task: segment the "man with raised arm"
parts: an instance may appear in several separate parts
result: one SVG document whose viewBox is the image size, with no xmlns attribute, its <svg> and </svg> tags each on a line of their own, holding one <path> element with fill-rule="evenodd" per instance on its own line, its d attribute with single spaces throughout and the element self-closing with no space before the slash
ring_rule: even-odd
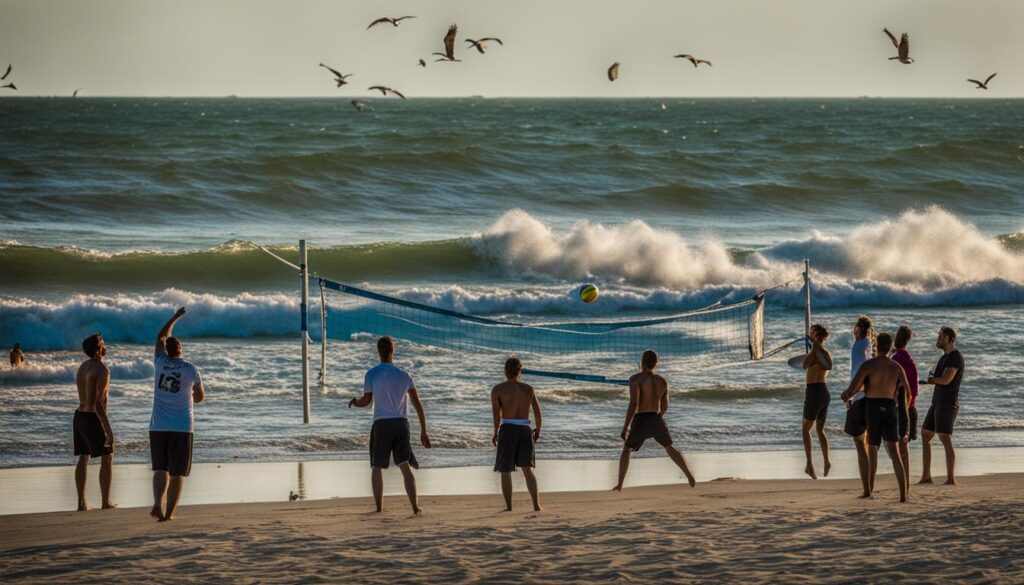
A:
<svg viewBox="0 0 1024 585">
<path fill-rule="evenodd" d="M 150 514 L 160 522 L 172 520 L 183 488 L 184 478 L 190 474 L 193 444 L 194 418 L 193 414 L 194 404 L 204 401 L 205 391 L 199 370 L 193 365 L 182 358 L 182 342 L 177 338 L 172 336 L 173 328 L 177 321 L 187 313 L 183 306 L 163 325 L 157 336 L 154 359 L 155 378 L 153 407 L 149 430 L 152 457 L 154 504 Z"/>
<path fill-rule="evenodd" d="M 90 509 L 86 502 L 85 493 L 88 466 L 91 457 L 101 457 L 100 482 L 103 510 L 117 507 L 110 501 L 114 443 L 114 439 L 108 417 L 108 394 L 110 379 L 110 372 L 103 359 L 106 354 L 105 344 L 100 334 L 96 333 L 86 338 L 81 345 L 88 358 L 80 366 L 76 375 L 79 405 L 74 414 L 73 425 L 74 454 L 79 457 L 75 472 L 75 480 L 78 498 L 77 511 L 86 511 Z"/>
<path fill-rule="evenodd" d="M 869 463 L 868 489 L 870 497 L 874 490 L 874 479 L 877 468 L 878 451 L 883 439 L 892 464 L 899 486 L 900 502 L 907 502 L 907 482 L 897 443 L 908 440 L 906 436 L 900 437 L 900 430 L 907 428 L 907 406 L 909 402 L 909 392 L 899 392 L 897 387 L 910 388 L 903 368 L 889 357 L 893 344 L 892 335 L 883 332 L 876 337 L 877 356 L 862 363 L 855 377 L 841 397 L 845 401 L 863 387 L 866 420 Z M 898 403 L 902 396 L 903 404 Z"/>
<path fill-rule="evenodd" d="M 624 447 L 620 457 L 618 482 L 613 491 L 621 491 L 633 451 L 638 451 L 647 439 L 652 438 L 664 447 L 667 454 L 685 474 L 691 487 L 695 487 L 695 480 L 689 469 L 682 453 L 673 446 L 672 438 L 662 417 L 668 408 L 668 382 L 654 371 L 658 363 L 658 354 L 649 348 L 642 354 L 641 363 L 642 372 L 631 376 L 629 385 L 630 399 L 623 428 L 620 435 L 624 442 Z"/>
<path fill-rule="evenodd" d="M 421 445 L 429 449 L 431 445 L 427 431 L 425 413 L 412 377 L 393 363 L 395 348 L 392 338 L 386 336 L 378 339 L 377 346 L 380 363 L 365 373 L 363 395 L 349 401 L 349 406 L 366 407 L 372 403 L 374 406 L 369 448 L 372 471 L 372 489 L 377 512 L 382 512 L 383 484 L 382 470 L 388 468 L 392 458 L 403 474 L 406 491 L 415 515 L 420 513 L 413 469 L 419 467 L 411 448 L 410 427 L 407 417 L 407 398 L 411 401 L 419 419 Z"/>
<path fill-rule="evenodd" d="M 817 479 L 812 459 L 810 428 L 815 425 L 824 461 L 824 477 L 828 476 L 831 467 L 829 455 L 829 445 L 825 430 L 825 424 L 831 399 L 826 379 L 833 366 L 832 356 L 824 346 L 825 341 L 829 335 L 827 328 L 820 323 L 812 326 L 808 332 L 812 345 L 810 352 L 804 358 L 802 366 L 806 373 L 806 386 L 803 410 L 802 435 L 806 458 L 805 473 L 813 479 Z"/>
<path fill-rule="evenodd" d="M 952 438 L 953 428 L 959 409 L 959 393 L 964 371 L 964 358 L 956 347 L 957 332 L 951 327 L 942 327 L 939 332 L 936 345 L 943 353 L 931 375 L 920 383 L 935 385 L 932 402 L 922 425 L 922 455 L 923 469 L 920 483 L 925 484 L 933 483 L 931 475 L 931 440 L 937 433 L 945 451 L 947 474 L 945 485 L 956 485 L 954 470 L 956 457 Z"/>
<path fill-rule="evenodd" d="M 506 505 L 506 511 L 512 511 L 512 482 L 511 475 L 517 467 L 521 468 L 536 512 L 540 510 L 537 480 L 533 472 L 535 465 L 535 442 L 539 440 L 542 423 L 541 408 L 535 392 L 531 386 L 520 381 L 523 366 L 519 358 L 511 357 L 504 364 L 505 380 L 492 388 L 491 397 L 494 431 L 491 442 L 497 447 L 496 462 L 493 471 L 501 473 L 501 487 Z M 537 425 L 531 433 L 529 416 L 532 408 Z"/>
</svg>

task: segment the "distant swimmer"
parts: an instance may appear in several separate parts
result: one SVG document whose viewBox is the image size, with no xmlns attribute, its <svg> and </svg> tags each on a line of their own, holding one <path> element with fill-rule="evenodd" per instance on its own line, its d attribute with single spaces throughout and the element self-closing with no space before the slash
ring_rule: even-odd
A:
<svg viewBox="0 0 1024 585">
<path fill-rule="evenodd" d="M 988 84 L 990 80 L 994 78 L 998 74 L 994 73 L 985 79 L 984 83 L 974 79 L 967 79 L 967 81 L 973 83 L 977 85 L 976 89 L 988 90 Z"/>
<path fill-rule="evenodd" d="M 542 412 L 536 393 L 531 386 L 520 381 L 523 365 L 518 358 L 513 357 L 506 360 L 504 367 L 505 380 L 492 388 L 491 399 L 494 431 L 491 442 L 497 449 L 494 471 L 501 473 L 501 487 L 507 511 L 512 511 L 512 474 L 518 466 L 522 472 L 536 512 L 540 510 L 537 480 L 533 471 L 535 464 L 535 443 L 539 440 L 542 423 Z M 530 421 L 531 409 L 535 419 L 535 426 L 531 432 Z"/>
<path fill-rule="evenodd" d="M 444 52 L 435 52 L 431 54 L 433 55 L 442 57 L 439 59 L 435 59 L 435 62 L 442 61 L 457 62 L 461 60 L 455 58 L 455 46 L 457 31 L 457 24 L 451 24 L 443 40 L 444 48 Z"/>
<path fill-rule="evenodd" d="M 100 486 L 103 509 L 111 509 L 116 507 L 110 499 L 111 494 L 114 439 L 108 416 L 108 393 L 110 381 L 110 370 L 104 362 L 106 347 L 100 334 L 96 333 L 86 338 L 82 343 L 83 352 L 89 357 L 80 366 L 76 375 L 76 383 L 79 401 L 73 420 L 73 435 L 74 453 L 78 458 L 75 474 L 75 481 L 78 498 L 77 511 L 86 511 L 90 509 L 85 498 L 88 467 L 91 457 L 101 457 Z"/>
<path fill-rule="evenodd" d="M 389 87 L 381 86 L 370 86 L 367 90 L 377 90 L 381 91 L 382 95 L 386 97 L 387 95 L 392 94 L 396 95 L 402 99 L 406 99 L 404 95 L 400 92 Z"/>
<path fill-rule="evenodd" d="M 954 470 L 956 457 L 952 437 L 955 420 L 959 411 L 959 393 L 965 366 L 964 358 L 956 347 L 957 333 L 952 327 L 941 327 L 935 346 L 944 351 L 932 373 L 920 383 L 935 385 L 931 406 L 928 411 L 922 425 L 922 454 L 923 468 L 920 483 L 927 484 L 933 483 L 931 472 L 931 440 L 937 433 L 945 451 L 947 474 L 946 485 L 956 485 Z"/>
<path fill-rule="evenodd" d="M 910 388 L 903 368 L 889 357 L 893 344 L 893 337 L 887 333 L 877 335 L 877 356 L 864 362 L 859 368 L 856 375 L 842 395 L 844 401 L 862 388 L 865 396 L 861 401 L 865 404 L 870 465 L 869 496 L 874 490 L 874 478 L 877 467 L 878 450 L 883 440 L 893 466 L 900 492 L 899 502 L 907 502 L 907 486 L 906 475 L 897 444 L 907 440 L 907 435 L 900 437 L 900 430 L 907 427 L 907 393 L 898 391 L 899 387 Z M 905 399 L 902 403 L 897 398 L 901 396 Z"/>
<path fill-rule="evenodd" d="M 154 353 L 154 369 L 153 406 L 149 428 L 152 468 L 154 472 L 153 484 L 154 504 L 149 514 L 161 522 L 174 520 L 174 514 L 183 489 L 184 480 L 190 473 L 193 450 L 194 420 L 194 404 L 205 401 L 205 390 L 200 371 L 191 363 L 183 359 L 183 345 L 179 338 L 172 336 L 174 326 L 187 312 L 185 307 L 180 307 L 161 328 L 157 336 Z"/>
<path fill-rule="evenodd" d="M 844 432 L 852 437 L 857 454 L 859 474 L 862 482 L 863 492 L 862 497 L 870 497 L 871 493 L 869 481 L 869 460 L 865 440 L 865 435 L 867 426 L 865 405 L 863 401 L 864 393 L 857 390 L 851 397 L 843 399 L 847 406 L 847 412 L 844 428 Z M 860 366 L 875 355 L 875 334 L 871 319 L 866 316 L 860 316 L 853 329 L 854 342 L 851 348 L 851 361 L 850 380 L 854 380 Z"/>
<path fill-rule="evenodd" d="M 421 67 L 425 68 L 427 65 L 425 60 L 421 58 L 421 59 L 418 60 L 418 65 Z"/>
<path fill-rule="evenodd" d="M 25 363 L 25 356 L 21 348 L 20 343 L 15 343 L 9 355 L 11 368 L 17 368 Z"/>
<path fill-rule="evenodd" d="M 629 385 L 630 399 L 623 428 L 620 435 L 625 443 L 620 458 L 618 482 L 613 491 L 621 491 L 630 461 L 631 453 L 640 449 L 646 440 L 652 438 L 665 449 L 666 453 L 684 473 L 691 487 L 695 487 L 695 480 L 689 469 L 682 453 L 673 445 L 673 441 L 663 417 L 668 407 L 669 388 L 666 380 L 654 372 L 658 362 L 658 354 L 650 349 L 641 354 L 641 372 L 631 376 Z"/>
<path fill-rule="evenodd" d="M 908 442 L 900 442 L 900 454 L 904 465 L 908 486 L 910 469 L 909 442 L 917 439 L 918 414 L 916 407 L 916 399 L 919 393 L 919 376 L 915 360 L 908 350 L 909 343 L 913 336 L 913 332 L 909 326 L 903 324 L 897 331 L 894 343 L 894 350 L 891 357 L 903 368 L 910 386 L 909 390 L 908 421 L 909 428 L 900 430 L 900 436 L 908 436 Z"/>
<path fill-rule="evenodd" d="M 913 58 L 909 58 L 909 37 L 907 33 L 903 32 L 899 41 L 898 41 L 892 33 L 886 28 L 882 29 L 890 39 L 892 43 L 899 53 L 896 57 L 890 57 L 889 60 L 897 60 L 904 64 L 910 64 L 914 62 Z"/>
<path fill-rule="evenodd" d="M 824 476 L 827 477 L 831 468 L 828 439 L 825 433 L 825 424 L 831 398 L 827 384 L 827 377 L 833 366 L 832 356 L 824 345 L 830 333 L 823 324 L 815 324 L 810 328 L 809 335 L 812 345 L 811 349 L 803 361 L 802 366 L 806 373 L 806 386 L 803 410 L 802 435 L 806 459 L 805 473 L 813 479 L 817 479 L 812 460 L 810 428 L 815 425 L 824 461 Z"/>
<path fill-rule="evenodd" d="M 85 88 L 78 88 L 73 92 L 72 96 L 73 98 L 77 97 L 78 94 L 78 92 Z"/>
<path fill-rule="evenodd" d="M 694 68 L 697 68 L 701 64 L 706 64 L 711 68 L 712 64 L 709 60 L 700 59 L 688 54 L 681 54 L 673 56 L 676 58 L 684 58 L 688 60 L 693 64 Z"/>
<path fill-rule="evenodd" d="M 415 16 L 402 16 L 400 17 L 385 17 L 379 18 L 370 23 L 366 30 L 368 30 L 376 25 L 386 23 L 392 24 L 394 27 L 398 27 L 401 22 L 407 19 L 415 18 Z"/>
<path fill-rule="evenodd" d="M 615 62 L 608 68 L 607 72 L 607 76 L 609 81 L 613 82 L 619 77 L 620 62 Z"/>
<path fill-rule="evenodd" d="M 348 74 L 346 75 L 341 73 L 337 70 L 330 67 L 322 63 L 319 63 L 319 66 L 328 69 L 334 76 L 334 80 L 337 85 L 335 86 L 339 88 L 348 83 L 346 79 L 354 75 L 352 74 Z"/>
<path fill-rule="evenodd" d="M 503 43 L 500 38 L 486 37 L 476 40 L 467 38 L 463 40 L 470 44 L 470 49 L 474 48 L 481 54 L 485 54 L 486 50 L 485 42 L 494 41 L 503 47 Z"/>
<path fill-rule="evenodd" d="M 350 103 L 358 111 L 362 112 L 365 108 L 365 104 L 362 102 L 358 100 L 353 99 Z"/>
<path fill-rule="evenodd" d="M 366 407 L 373 403 L 373 421 L 370 433 L 369 450 L 372 473 L 372 490 L 377 513 L 383 511 L 383 470 L 388 468 L 392 459 L 403 475 L 405 487 L 414 515 L 421 513 L 413 469 L 420 467 L 411 448 L 410 427 L 407 417 L 407 397 L 418 414 L 420 430 L 420 442 L 424 448 L 432 448 L 428 434 L 425 413 L 412 377 L 393 363 L 395 348 L 392 338 L 384 336 L 377 340 L 377 349 L 380 363 L 366 372 L 362 396 L 349 400 L 349 407 Z"/>
</svg>

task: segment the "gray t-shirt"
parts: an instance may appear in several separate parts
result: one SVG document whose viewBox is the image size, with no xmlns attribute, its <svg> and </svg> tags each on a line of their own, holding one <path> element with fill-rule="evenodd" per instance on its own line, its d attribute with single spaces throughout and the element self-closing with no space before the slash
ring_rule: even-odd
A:
<svg viewBox="0 0 1024 585">
<path fill-rule="evenodd" d="M 374 367 L 366 372 L 364 380 L 364 392 L 373 394 L 374 413 L 373 420 L 403 418 L 407 418 L 407 392 L 415 388 L 412 377 L 405 371 L 390 363 L 384 362 Z"/>
</svg>

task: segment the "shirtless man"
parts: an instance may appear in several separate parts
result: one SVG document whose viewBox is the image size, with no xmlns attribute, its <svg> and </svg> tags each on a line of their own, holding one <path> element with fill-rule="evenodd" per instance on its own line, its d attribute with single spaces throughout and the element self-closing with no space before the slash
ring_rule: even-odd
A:
<svg viewBox="0 0 1024 585">
<path fill-rule="evenodd" d="M 77 511 L 86 511 L 92 508 L 86 503 L 85 492 L 88 465 L 91 457 L 101 457 L 100 482 L 103 510 L 117 507 L 110 501 L 114 440 L 107 413 L 110 372 L 103 360 L 106 353 L 105 344 L 98 332 L 86 338 L 81 345 L 89 359 L 83 362 L 77 371 L 76 382 L 80 404 L 74 414 L 73 430 L 74 454 L 79 457 L 75 472 L 75 477 L 78 499 Z"/>
<path fill-rule="evenodd" d="M 496 462 L 493 471 L 501 473 L 501 487 L 507 511 L 512 511 L 512 482 L 511 475 L 517 466 L 521 468 L 535 511 L 540 511 L 537 479 L 533 472 L 535 465 L 535 452 L 534 445 L 539 439 L 542 423 L 541 408 L 533 388 L 529 385 L 521 382 L 522 362 L 517 358 L 511 357 L 504 364 L 505 380 L 492 388 L 491 397 L 494 431 L 491 442 L 497 447 Z M 532 408 L 537 425 L 531 433 L 529 416 Z"/>
<path fill-rule="evenodd" d="M 25 358 L 23 353 L 20 347 L 20 343 L 15 343 L 9 355 L 11 368 L 17 368 L 25 363 Z"/>
<path fill-rule="evenodd" d="M 665 448 L 667 454 L 685 474 L 691 487 L 695 487 L 695 480 L 689 469 L 682 453 L 674 447 L 672 439 L 663 419 L 668 407 L 668 383 L 664 378 L 654 372 L 658 362 L 658 354 L 650 349 L 642 353 L 641 365 L 642 371 L 630 377 L 630 400 L 623 428 L 620 435 L 625 442 L 620 458 L 618 482 L 613 491 L 621 491 L 628 468 L 632 452 L 640 449 L 646 439 L 652 438 Z"/>
<path fill-rule="evenodd" d="M 879 446 L 883 439 L 898 482 L 901 502 L 907 502 L 907 482 L 897 443 L 907 440 L 907 436 L 899 437 L 900 428 L 907 429 L 907 407 L 909 403 L 909 392 L 898 392 L 899 384 L 905 389 L 910 387 L 903 368 L 889 357 L 893 344 L 893 337 L 887 333 L 882 333 L 876 338 L 877 356 L 864 362 L 859 368 L 855 377 L 841 397 L 845 402 L 863 386 L 867 430 L 867 441 L 869 445 L 869 496 L 873 493 Z M 898 398 L 902 398 L 904 404 L 898 405 Z"/>
<path fill-rule="evenodd" d="M 824 477 L 828 476 L 831 466 L 829 456 L 829 443 L 824 429 L 830 401 L 830 396 L 826 380 L 833 366 L 832 356 L 828 350 L 824 348 L 824 343 L 830 333 L 823 324 L 815 324 L 810 328 L 809 335 L 812 345 L 811 349 L 803 361 L 802 366 L 806 373 L 806 389 L 803 410 L 802 435 L 806 458 L 805 473 L 813 479 L 817 479 L 812 460 L 810 428 L 815 425 L 824 460 Z"/>
</svg>

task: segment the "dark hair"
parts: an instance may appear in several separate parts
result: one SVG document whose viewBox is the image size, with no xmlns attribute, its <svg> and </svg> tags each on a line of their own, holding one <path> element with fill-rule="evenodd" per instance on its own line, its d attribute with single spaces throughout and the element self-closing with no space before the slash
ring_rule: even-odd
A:
<svg viewBox="0 0 1024 585">
<path fill-rule="evenodd" d="M 655 368 L 658 362 L 659 357 L 657 353 L 653 349 L 648 349 L 643 352 L 641 359 L 642 366 L 646 369 L 650 370 Z"/>
<path fill-rule="evenodd" d="M 15 343 L 13 347 L 13 349 L 20 349 L 20 343 Z"/>
<path fill-rule="evenodd" d="M 166 337 L 165 344 L 165 348 L 168 354 L 180 354 L 182 346 L 181 340 L 174 336 Z M 170 347 L 174 347 L 177 348 L 171 351 Z"/>
<path fill-rule="evenodd" d="M 892 350 L 893 344 L 893 337 L 888 333 L 879 333 L 876 339 L 876 343 L 877 355 L 882 356 L 888 355 L 888 353 Z"/>
<path fill-rule="evenodd" d="M 898 329 L 896 333 L 894 345 L 896 349 L 905 349 L 913 336 L 913 332 L 910 327 L 906 325 L 901 325 Z"/>
<path fill-rule="evenodd" d="M 818 323 L 811 326 L 810 332 L 819 331 L 823 339 L 827 338 L 829 335 L 829 331 L 825 325 Z"/>
<path fill-rule="evenodd" d="M 875 335 L 875 331 L 871 319 L 865 315 L 861 315 L 858 319 L 855 325 L 854 329 L 858 331 L 860 335 L 860 338 L 865 338 L 869 340 L 872 347 L 876 354 L 877 354 Z"/>
<path fill-rule="evenodd" d="M 377 349 L 378 353 L 381 358 L 392 356 L 394 353 L 395 347 L 393 339 L 387 335 L 382 337 L 377 340 Z"/>
<path fill-rule="evenodd" d="M 523 367 L 522 362 L 516 357 L 509 357 L 504 364 L 504 372 L 507 379 L 518 379 L 521 374 Z"/>
<path fill-rule="evenodd" d="M 956 331 L 951 327 L 947 326 L 943 326 L 940 330 L 942 334 L 950 338 L 951 341 L 955 342 L 957 337 Z"/>
<path fill-rule="evenodd" d="M 89 336 L 83 340 L 82 347 L 85 354 L 91 358 L 95 357 L 95 354 L 98 352 L 100 344 L 102 340 L 101 334 L 99 332 Z"/>
</svg>

